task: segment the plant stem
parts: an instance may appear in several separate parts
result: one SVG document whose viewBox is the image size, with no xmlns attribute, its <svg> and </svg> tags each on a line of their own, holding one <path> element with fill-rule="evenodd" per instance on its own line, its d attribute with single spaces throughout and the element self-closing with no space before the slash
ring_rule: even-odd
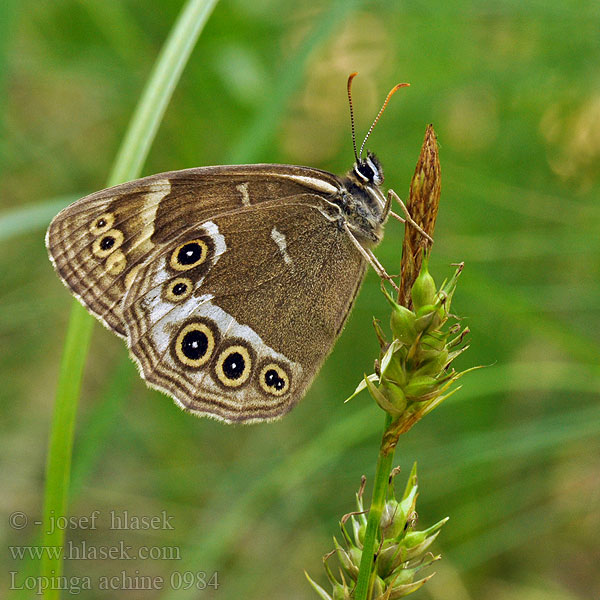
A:
<svg viewBox="0 0 600 600">
<path fill-rule="evenodd" d="M 55 519 L 66 515 L 70 477 L 72 450 L 76 415 L 80 388 L 93 326 L 93 321 L 84 308 L 76 302 L 71 312 L 62 358 L 46 465 L 46 480 L 43 519 L 43 546 L 56 548 L 64 545 L 64 527 L 55 526 Z M 62 573 L 62 560 L 49 550 L 42 555 L 41 572 L 42 576 L 57 577 Z M 59 598 L 59 590 L 46 589 L 45 598 Z"/>
<path fill-rule="evenodd" d="M 368 516 L 362 554 L 357 582 L 354 596 L 355 600 L 367 600 L 371 598 L 375 575 L 372 571 L 375 553 L 375 548 L 381 517 L 385 503 L 389 477 L 394 456 L 395 444 L 390 444 L 387 434 L 389 428 L 392 423 L 392 417 L 387 413 L 377 462 L 371 503 Z"/>
</svg>

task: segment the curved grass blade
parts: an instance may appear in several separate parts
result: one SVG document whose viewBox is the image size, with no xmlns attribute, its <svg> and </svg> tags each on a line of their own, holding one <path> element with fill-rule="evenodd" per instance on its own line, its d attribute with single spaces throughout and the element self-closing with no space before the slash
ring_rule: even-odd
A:
<svg viewBox="0 0 600 600">
<path fill-rule="evenodd" d="M 169 101 L 203 27 L 218 0 L 189 0 L 184 7 L 162 50 L 139 102 L 119 152 L 108 180 L 109 186 L 135 178 L 140 172 Z M 44 531 L 53 532 L 44 535 L 44 546 L 63 548 L 64 543 L 64 530 L 50 528 L 51 518 L 66 514 L 70 478 L 71 456 L 76 412 L 83 374 L 94 321 L 84 308 L 74 301 L 67 333 L 60 370 L 47 461 L 43 524 Z M 61 575 L 63 560 L 55 552 L 53 557 L 44 554 L 40 572 L 43 577 L 57 577 Z M 47 589 L 45 598 L 58 599 L 60 591 Z"/>
</svg>

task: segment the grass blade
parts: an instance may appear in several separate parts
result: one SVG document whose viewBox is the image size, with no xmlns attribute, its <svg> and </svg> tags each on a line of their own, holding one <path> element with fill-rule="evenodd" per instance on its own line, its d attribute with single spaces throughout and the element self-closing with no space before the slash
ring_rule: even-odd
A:
<svg viewBox="0 0 600 600">
<path fill-rule="evenodd" d="M 189 0 L 180 14 L 179 18 L 161 52 L 137 107 L 108 180 L 109 186 L 138 176 L 172 94 L 201 31 L 218 0 Z M 93 327 L 93 319 L 78 303 L 74 302 L 68 327 L 59 376 L 46 470 L 46 483 L 44 505 L 43 532 L 53 531 L 44 535 L 44 546 L 62 547 L 64 543 L 64 529 L 51 527 L 51 519 L 66 514 L 70 477 L 71 455 L 76 414 L 82 378 Z M 46 554 L 42 559 L 41 576 L 54 579 L 61 575 L 63 562 L 59 556 Z M 59 598 L 60 590 L 47 589 L 45 593 L 46 598 Z"/>
</svg>

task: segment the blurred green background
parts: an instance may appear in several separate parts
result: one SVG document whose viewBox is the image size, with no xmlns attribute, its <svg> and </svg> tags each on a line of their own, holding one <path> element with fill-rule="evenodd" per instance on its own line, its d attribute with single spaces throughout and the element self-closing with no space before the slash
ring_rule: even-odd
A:
<svg viewBox="0 0 600 600">
<path fill-rule="evenodd" d="M 194 166 L 246 162 L 302 163 L 342 174 L 353 162 L 344 82 L 351 71 L 360 71 L 353 90 L 359 135 L 368 127 L 390 87 L 401 80 L 412 84 L 395 96 L 368 144 L 384 163 L 387 184 L 405 198 L 427 123 L 432 122 L 438 134 L 442 167 L 442 198 L 431 268 L 438 282 L 451 272 L 450 262 L 467 263 L 452 306 L 472 331 L 472 345 L 456 366 L 491 365 L 464 378 L 462 390 L 403 437 L 395 455 L 404 479 L 416 459 L 420 476 L 420 526 L 451 516 L 433 550 L 444 555 L 433 580 L 413 597 L 448 600 L 580 599 L 600 598 L 600 286 L 600 5 L 594 1 L 338 1 L 223 0 L 215 9 L 183 75 L 144 168 L 144 174 Z M 305 400 L 280 423 L 233 427 L 183 414 L 167 397 L 145 388 L 121 341 L 99 326 L 95 328 L 76 429 L 71 515 L 82 516 L 101 511 L 96 530 L 70 529 L 67 537 L 73 544 L 179 547 L 181 560 L 65 560 L 66 576 L 164 576 L 162 592 L 86 591 L 80 597 L 227 598 L 314 598 L 302 570 L 325 585 L 321 557 L 331 549 L 341 516 L 352 510 L 361 474 L 373 475 L 383 415 L 366 394 L 343 404 L 377 354 L 371 317 L 386 319 L 387 309 L 375 275 L 369 274 L 344 333 Z M 0 189 L 1 525 L 3 547 L 36 543 L 40 527 L 46 451 L 60 357 L 71 298 L 52 271 L 43 243 L 45 225 L 63 205 L 103 186 L 124 132 L 156 56 L 182 6 L 181 0 L 155 2 L 98 0 L 4 1 L 0 7 Z M 15 559 L 3 550 L 1 595 L 31 598 L 30 590 L 8 590 L 36 571 L 35 561 Z M 109 529 L 110 510 L 137 516 L 170 515 L 173 530 L 119 531 Z M 190 571 L 219 572 L 219 591 L 174 590 L 169 576 Z M 403 228 L 391 221 L 377 255 L 390 272 L 398 272 Z M 18 510 L 29 516 L 25 529 L 10 527 L 8 516 Z"/>
</svg>

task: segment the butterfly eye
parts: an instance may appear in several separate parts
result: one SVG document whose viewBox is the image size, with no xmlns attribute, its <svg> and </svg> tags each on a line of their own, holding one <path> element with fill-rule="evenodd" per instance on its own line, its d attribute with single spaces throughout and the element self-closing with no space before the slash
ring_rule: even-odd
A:
<svg viewBox="0 0 600 600">
<path fill-rule="evenodd" d="M 211 357 L 215 347 L 215 338 L 211 329 L 206 323 L 200 322 L 193 322 L 184 326 L 179 333 L 175 341 L 175 353 L 180 362 L 190 367 L 198 368 L 207 363 Z"/>
<path fill-rule="evenodd" d="M 215 368 L 216 375 L 220 383 L 228 387 L 238 387 L 244 384 L 248 379 L 250 375 L 252 367 L 252 361 L 248 349 L 240 345 L 232 345 L 225 349 L 219 356 L 216 363 Z"/>
<path fill-rule="evenodd" d="M 279 365 L 275 363 L 269 363 L 262 368 L 259 378 L 259 383 L 262 390 L 267 393 L 276 396 L 281 396 L 287 393 L 290 388 L 290 378 L 284 369 Z"/>
<path fill-rule="evenodd" d="M 205 261 L 208 255 L 208 245 L 202 240 L 198 239 L 182 244 L 175 249 L 170 258 L 170 266 L 174 269 L 180 271 L 188 270 L 201 264 Z"/>
<path fill-rule="evenodd" d="M 104 214 L 95 219 L 90 226 L 89 230 L 92 235 L 97 236 L 102 234 L 109 230 L 114 224 L 115 219 L 113 213 L 104 213 Z"/>
<path fill-rule="evenodd" d="M 114 229 L 110 229 L 95 239 L 92 247 L 92 251 L 95 256 L 99 258 L 105 258 L 119 248 L 123 242 L 124 238 L 123 234 L 120 230 Z"/>
<path fill-rule="evenodd" d="M 164 294 L 166 299 L 171 302 L 179 302 L 188 298 L 191 294 L 193 290 L 193 284 L 191 280 L 185 277 L 181 277 L 167 283 Z"/>
</svg>

